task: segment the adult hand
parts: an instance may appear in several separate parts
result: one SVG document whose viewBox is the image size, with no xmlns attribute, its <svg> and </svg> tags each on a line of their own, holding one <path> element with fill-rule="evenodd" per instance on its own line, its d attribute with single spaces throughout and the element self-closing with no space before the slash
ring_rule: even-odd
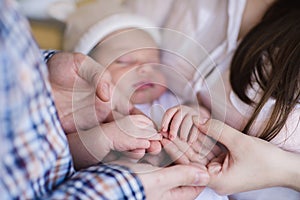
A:
<svg viewBox="0 0 300 200">
<path fill-rule="evenodd" d="M 125 155 L 133 159 L 139 159 L 143 157 L 147 149 L 151 147 L 151 143 L 154 141 L 160 141 L 162 138 L 161 134 L 158 134 L 156 130 L 152 121 L 147 117 L 143 115 L 129 115 L 122 118 L 109 123 L 102 124 L 101 127 L 102 131 L 106 138 L 104 138 L 102 146 L 107 146 L 109 150 L 113 150 L 125 153 Z"/>
<path fill-rule="evenodd" d="M 128 114 L 132 106 L 126 98 L 121 95 L 119 91 L 115 89 L 111 82 L 110 74 L 99 64 L 87 56 L 77 53 L 71 53 L 62 52 L 54 54 L 48 62 L 49 77 L 56 106 L 61 123 L 66 133 L 76 132 L 76 127 L 82 129 L 88 129 L 103 121 L 108 117 L 112 110 L 116 110 L 116 112 L 120 112 L 125 115 Z M 112 96 L 119 101 L 112 101 Z"/>
<path fill-rule="evenodd" d="M 234 129 L 220 121 L 216 120 L 209 120 L 206 124 L 199 123 L 195 118 L 194 123 L 200 130 L 221 143 L 226 146 L 229 151 L 214 159 L 207 165 L 210 176 L 210 181 L 209 186 L 220 194 L 222 195 L 235 193 L 252 190 L 275 186 L 288 186 L 283 182 L 288 176 L 288 170 L 291 166 L 290 162 L 296 158 L 293 158 L 286 152 L 268 142 L 255 137 L 248 136 Z"/>
<path fill-rule="evenodd" d="M 221 151 L 220 147 L 215 145 L 216 142 L 212 141 L 206 137 L 202 136 L 204 135 L 200 133 L 198 133 L 198 139 L 192 144 L 189 143 L 180 139 L 181 138 L 176 138 L 172 140 L 164 139 L 162 141 L 163 148 L 167 153 L 170 156 L 171 160 L 178 164 L 189 164 L 193 163 L 196 164 L 205 165 L 209 163 L 209 161 L 219 155 Z"/>
<path fill-rule="evenodd" d="M 82 168 L 99 162 L 113 150 L 119 152 L 123 152 L 128 157 L 132 159 L 139 159 L 144 156 L 146 149 L 150 147 L 150 141 L 161 140 L 162 136 L 158 134 L 151 120 L 142 115 L 129 115 L 108 123 L 104 123 L 88 130 L 83 130 L 76 133 L 72 133 L 67 135 L 70 148 L 76 168 Z"/>
<path fill-rule="evenodd" d="M 143 164 L 131 163 L 123 161 L 118 161 L 114 163 L 116 163 L 128 167 L 135 172 L 140 179 L 144 187 L 147 199 L 152 200 L 162 199 L 167 200 L 195 199 L 204 188 L 204 186 L 209 182 L 209 177 L 205 169 L 193 166 L 177 165 L 165 168 L 161 168 L 155 167 L 149 164 Z"/>
<path fill-rule="evenodd" d="M 190 120 L 192 124 L 190 130 L 192 130 L 193 139 L 188 141 L 187 142 L 186 137 L 182 138 L 176 138 L 172 140 L 164 139 L 163 138 L 162 142 L 164 149 L 175 163 L 184 164 L 197 163 L 203 165 L 209 164 L 209 161 L 219 155 L 223 150 L 216 144 L 217 142 L 201 132 L 193 123 L 192 116 L 190 116 Z M 193 118 L 197 117 L 199 121 L 207 121 L 207 114 L 199 112 L 201 115 L 194 115 Z"/>
</svg>

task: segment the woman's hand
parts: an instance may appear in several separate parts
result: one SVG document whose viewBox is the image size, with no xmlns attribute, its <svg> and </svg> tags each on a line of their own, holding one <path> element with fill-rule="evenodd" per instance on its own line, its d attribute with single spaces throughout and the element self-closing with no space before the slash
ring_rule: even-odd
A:
<svg viewBox="0 0 300 200">
<path fill-rule="evenodd" d="M 268 142 L 255 137 L 246 135 L 217 120 L 210 120 L 204 124 L 199 122 L 195 119 L 195 124 L 199 129 L 201 131 L 223 144 L 229 151 L 214 159 L 207 165 L 210 176 L 210 181 L 209 186 L 220 194 L 229 194 L 252 190 L 275 186 L 287 186 L 299 184 L 299 179 L 290 178 L 289 170 L 295 168 L 293 162 L 299 163 L 300 157 L 295 154 L 284 151 Z"/>
<path fill-rule="evenodd" d="M 222 152 L 221 148 L 217 145 L 216 146 L 216 142 L 207 137 L 201 133 L 199 133 L 196 141 L 192 144 L 190 144 L 185 141 L 181 140 L 180 138 L 176 138 L 173 140 L 163 139 L 161 143 L 163 144 L 163 148 L 167 153 L 170 157 L 172 161 L 178 164 L 191 164 L 191 163 L 203 165 L 207 165 L 210 161 L 210 160 L 214 158 Z"/>
</svg>

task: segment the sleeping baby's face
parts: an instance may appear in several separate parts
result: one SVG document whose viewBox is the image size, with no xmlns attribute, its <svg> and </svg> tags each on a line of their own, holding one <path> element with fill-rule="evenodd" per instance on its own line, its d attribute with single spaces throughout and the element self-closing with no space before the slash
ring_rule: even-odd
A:
<svg viewBox="0 0 300 200">
<path fill-rule="evenodd" d="M 166 80 L 160 69 L 161 68 L 159 50 L 154 40 L 144 31 L 135 29 L 136 30 L 127 30 L 115 33 L 96 46 L 91 55 L 96 61 L 105 66 L 108 66 L 108 69 L 111 74 L 113 83 L 135 104 L 151 103 L 154 100 L 161 96 L 166 91 Z"/>
</svg>

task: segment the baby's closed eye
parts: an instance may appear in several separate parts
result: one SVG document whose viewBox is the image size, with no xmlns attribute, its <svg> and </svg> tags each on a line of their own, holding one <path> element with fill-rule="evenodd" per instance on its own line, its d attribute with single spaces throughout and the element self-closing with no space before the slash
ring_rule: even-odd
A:
<svg viewBox="0 0 300 200">
<path fill-rule="evenodd" d="M 122 55 L 124 56 L 120 56 L 118 59 L 117 58 L 115 62 L 118 64 L 122 64 L 127 65 L 134 64 L 136 61 L 137 60 L 133 57 L 129 55 Z"/>
</svg>

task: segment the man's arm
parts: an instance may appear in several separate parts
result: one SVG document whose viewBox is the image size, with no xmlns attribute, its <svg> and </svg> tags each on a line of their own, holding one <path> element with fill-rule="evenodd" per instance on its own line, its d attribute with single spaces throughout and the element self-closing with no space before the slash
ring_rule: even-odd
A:
<svg viewBox="0 0 300 200">
<path fill-rule="evenodd" d="M 96 165 L 79 171 L 75 173 L 62 184 L 55 188 L 56 189 L 45 198 L 47 199 L 66 199 L 70 198 L 75 199 L 145 199 L 144 189 L 141 183 L 131 171 L 127 168 L 116 165 L 106 165 L 102 164 L 100 165 Z"/>
</svg>

